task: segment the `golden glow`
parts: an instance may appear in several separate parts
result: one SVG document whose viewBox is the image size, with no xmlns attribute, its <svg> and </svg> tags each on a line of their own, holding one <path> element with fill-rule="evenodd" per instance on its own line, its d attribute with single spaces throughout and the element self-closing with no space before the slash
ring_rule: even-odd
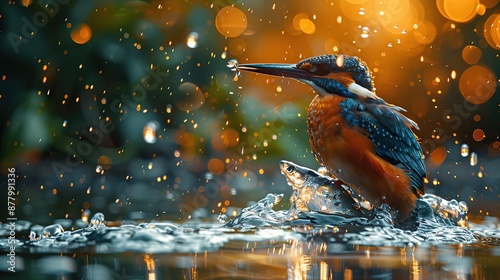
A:
<svg viewBox="0 0 500 280">
<path fill-rule="evenodd" d="M 217 13 L 215 21 L 216 28 L 221 35 L 233 38 L 238 36 L 242 34 L 245 30 L 247 26 L 247 18 L 245 14 L 239 9 L 231 6 L 228 6 L 223 8 Z"/>
<path fill-rule="evenodd" d="M 443 163 L 446 158 L 447 154 L 446 148 L 443 146 L 439 146 L 430 154 L 430 158 L 429 158 L 434 167 L 439 166 Z"/>
<path fill-rule="evenodd" d="M 494 73 L 489 69 L 483 66 L 478 65 L 474 65 L 465 70 L 461 76 L 459 82 L 459 88 L 462 95 L 468 102 L 475 104 L 481 104 L 485 102 L 491 98 L 495 92 L 496 88 L 496 78 Z"/>
<path fill-rule="evenodd" d="M 462 57 L 465 62 L 469 64 L 476 64 L 480 59 L 482 54 L 481 50 L 477 47 L 473 45 L 467 45 L 462 51 Z"/>
<path fill-rule="evenodd" d="M 22 5 L 26 7 L 28 7 L 32 4 L 32 0 L 22 0 Z"/>
<path fill-rule="evenodd" d="M 490 46 L 498 50 L 500 50 L 500 14 L 496 13 L 498 14 L 492 14 L 486 21 L 484 25 L 484 37 Z"/>
<path fill-rule="evenodd" d="M 103 168 L 102 169 L 106 170 L 110 168 L 112 164 L 112 162 L 111 158 L 105 155 L 98 157 L 97 164 L 99 165 Z"/>
<path fill-rule="evenodd" d="M 208 161 L 208 170 L 215 175 L 219 175 L 220 174 L 224 171 L 225 167 L 223 161 L 217 158 L 213 158 Z"/>
<path fill-rule="evenodd" d="M 156 279 L 156 275 L 155 273 L 156 267 L 155 258 L 152 256 L 148 254 L 145 254 L 144 257 L 144 261 L 146 265 L 148 273 L 148 280 L 154 280 Z"/>
<path fill-rule="evenodd" d="M 439 12 L 445 17 L 451 20 L 462 23 L 471 21 L 477 14 L 477 12 L 479 5 L 479 0 L 458 1 L 456 0 L 437 0 L 436 2 Z"/>
<path fill-rule="evenodd" d="M 92 35 L 92 31 L 90 27 L 85 23 L 83 23 L 71 31 L 70 35 L 73 41 L 78 44 L 84 44 L 88 42 L 91 39 Z"/>
<path fill-rule="evenodd" d="M 473 139 L 478 142 L 482 141 L 485 137 L 485 134 L 483 130 L 478 128 L 473 131 Z"/>
</svg>

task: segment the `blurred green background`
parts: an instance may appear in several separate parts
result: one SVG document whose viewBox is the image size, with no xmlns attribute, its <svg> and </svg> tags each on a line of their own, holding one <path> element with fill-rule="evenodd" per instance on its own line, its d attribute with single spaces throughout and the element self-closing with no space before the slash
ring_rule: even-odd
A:
<svg viewBox="0 0 500 280">
<path fill-rule="evenodd" d="M 406 108 L 408 116 L 418 123 L 428 169 L 428 192 L 468 202 L 472 220 L 487 215 L 500 216 L 500 174 L 500 97 L 497 89 L 500 76 L 500 11 L 496 0 L 476 1 L 385 1 L 351 0 L 306 2 L 300 1 L 144 1 L 23 0 L 1 2 L 0 7 L 0 73 L 1 163 L 2 185 L 7 188 L 8 168 L 16 168 L 16 217 L 45 225 L 59 218 L 78 219 L 102 211 L 108 220 L 141 219 L 181 219 L 236 214 L 239 209 L 271 192 L 291 193 L 278 168 L 279 160 L 285 159 L 313 168 L 318 167 L 309 149 L 306 125 L 307 107 L 315 93 L 296 81 L 247 73 L 237 79 L 226 65 L 231 58 L 241 63 L 276 62 L 295 63 L 307 57 L 328 53 L 340 53 L 359 56 L 373 70 L 377 94 L 389 102 Z M 0 221 L 5 221 L 8 210 L 0 210 Z M 280 207 L 288 208 L 286 201 Z"/>
</svg>

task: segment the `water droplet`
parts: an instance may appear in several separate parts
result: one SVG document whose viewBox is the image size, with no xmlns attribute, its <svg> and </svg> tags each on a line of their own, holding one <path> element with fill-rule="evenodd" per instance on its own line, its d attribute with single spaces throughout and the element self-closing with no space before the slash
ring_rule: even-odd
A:
<svg viewBox="0 0 500 280">
<path fill-rule="evenodd" d="M 233 81 L 237 81 L 238 79 L 241 75 L 241 73 L 238 68 L 238 61 L 236 59 L 232 59 L 230 60 L 229 60 L 226 66 L 232 71 L 235 72 L 235 77 L 234 75 Z"/>
<path fill-rule="evenodd" d="M 94 229 L 97 228 L 104 226 L 105 217 L 104 216 L 102 213 L 98 212 L 92 218 L 90 222 L 89 227 L 94 228 Z"/>
<path fill-rule="evenodd" d="M 231 188 L 230 191 L 231 195 L 234 195 L 232 196 L 237 195 L 237 189 L 235 188 Z"/>
<path fill-rule="evenodd" d="M 97 165 L 95 170 L 97 174 L 98 173 L 102 173 L 101 172 L 103 169 L 101 165 Z"/>
<path fill-rule="evenodd" d="M 404 29 L 402 29 L 401 32 L 401 34 L 405 34 L 408 32 Z"/>
<path fill-rule="evenodd" d="M 189 33 L 186 39 L 186 45 L 190 48 L 196 48 L 198 46 L 198 42 L 199 34 L 196 32 L 193 32 Z"/>
<path fill-rule="evenodd" d="M 478 178 L 482 178 L 483 176 L 482 170 L 481 172 L 480 170 L 477 174 Z"/>
<path fill-rule="evenodd" d="M 218 217 L 218 221 L 221 223 L 225 223 L 227 220 L 227 216 L 224 214 L 220 214 Z"/>
<path fill-rule="evenodd" d="M 387 45 L 388 47 L 392 47 L 393 46 L 392 43 L 388 43 Z"/>
<path fill-rule="evenodd" d="M 368 27 L 363 27 L 361 30 L 361 38 L 364 38 L 365 39 L 369 37 L 369 33 L 370 31 Z"/>
<path fill-rule="evenodd" d="M 337 174 L 339 174 L 343 171 L 341 169 L 337 169 L 336 173 L 337 171 Z"/>
<path fill-rule="evenodd" d="M 148 143 L 152 144 L 156 142 L 156 132 L 159 127 L 159 123 L 156 121 L 151 121 L 147 123 L 143 130 L 143 134 L 144 140 Z"/>
<path fill-rule="evenodd" d="M 31 241 L 37 240 L 37 237 L 36 232 L 32 231 L 30 231 L 29 238 L 30 242 Z"/>
<path fill-rule="evenodd" d="M 205 179 L 208 180 L 212 180 L 214 177 L 213 173 L 209 172 L 206 172 L 205 175 Z"/>
<path fill-rule="evenodd" d="M 360 8 L 359 13 L 359 15 L 364 15 L 365 13 L 365 12 L 364 8 Z"/>
<path fill-rule="evenodd" d="M 53 224 L 45 227 L 42 232 L 43 237 L 54 237 L 59 235 L 63 233 L 64 231 L 63 227 L 61 225 L 57 224 Z"/>
<path fill-rule="evenodd" d="M 67 120 L 64 120 L 63 123 L 63 125 L 61 126 L 66 127 L 67 125 Z"/>
<path fill-rule="evenodd" d="M 470 155 L 470 164 L 471 166 L 475 166 L 476 165 L 478 160 L 477 155 L 475 152 L 472 152 Z"/>
<path fill-rule="evenodd" d="M 462 157 L 467 157 L 469 153 L 469 146 L 466 144 L 462 144 L 461 147 L 460 152 Z"/>
</svg>

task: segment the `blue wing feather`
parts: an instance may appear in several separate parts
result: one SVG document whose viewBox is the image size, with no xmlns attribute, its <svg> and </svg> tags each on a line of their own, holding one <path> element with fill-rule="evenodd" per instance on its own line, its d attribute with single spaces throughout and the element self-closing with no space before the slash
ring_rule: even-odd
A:
<svg viewBox="0 0 500 280">
<path fill-rule="evenodd" d="M 384 103 L 376 102 L 368 103 L 355 99 L 348 98 L 340 104 L 341 110 L 341 114 L 349 125 L 361 128 L 375 145 L 375 150 L 376 154 L 385 160 L 407 171 L 410 179 L 411 186 L 417 190 L 425 192 L 423 181 L 426 173 L 426 169 L 422 157 L 422 150 L 417 140 L 410 127 L 418 128 L 414 122 L 399 112 L 402 108 Z"/>
</svg>

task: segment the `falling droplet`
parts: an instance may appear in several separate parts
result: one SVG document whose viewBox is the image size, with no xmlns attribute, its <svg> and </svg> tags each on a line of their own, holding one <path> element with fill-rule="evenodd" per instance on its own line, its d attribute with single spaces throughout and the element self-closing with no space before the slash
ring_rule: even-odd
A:
<svg viewBox="0 0 500 280">
<path fill-rule="evenodd" d="M 478 157 L 477 159 L 477 154 L 474 152 L 473 151 L 470 155 L 470 164 L 471 166 L 475 166 L 477 163 Z"/>
<path fill-rule="evenodd" d="M 198 42 L 199 34 L 196 32 L 193 32 L 189 33 L 186 39 L 186 45 L 190 48 L 196 48 L 198 46 Z"/>
<path fill-rule="evenodd" d="M 63 125 L 61 126 L 66 127 L 67 125 L 67 120 L 64 120 L 63 123 Z"/>
<path fill-rule="evenodd" d="M 148 143 L 152 144 L 156 142 L 156 131 L 159 127 L 159 123 L 156 121 L 151 121 L 147 123 L 143 130 L 143 134 L 144 140 Z"/>
<path fill-rule="evenodd" d="M 392 43 L 387 43 L 389 44 L 386 46 L 391 47 L 393 46 Z"/>
<path fill-rule="evenodd" d="M 437 178 L 434 178 L 432 182 L 433 185 L 438 185 L 439 181 L 438 182 Z"/>
<path fill-rule="evenodd" d="M 232 59 L 228 61 L 227 66 L 231 71 L 235 72 L 235 77 L 234 75 L 233 81 L 237 81 L 241 74 L 240 70 L 238 68 L 238 61 L 236 59 Z"/>
<path fill-rule="evenodd" d="M 361 38 L 364 38 L 365 39 L 369 37 L 369 33 L 370 31 L 368 27 L 363 27 L 361 30 Z"/>
<path fill-rule="evenodd" d="M 63 233 L 64 231 L 63 227 L 61 225 L 57 224 L 53 224 L 45 227 L 42 232 L 42 236 L 45 237 L 54 237 L 59 235 Z"/>
<path fill-rule="evenodd" d="M 90 222 L 89 227 L 96 229 L 97 228 L 104 226 L 105 217 L 104 216 L 102 213 L 98 212 L 92 217 Z"/>
<path fill-rule="evenodd" d="M 101 165 L 97 165 L 95 170 L 97 174 L 98 173 L 102 173 L 101 172 L 103 169 Z"/>
<path fill-rule="evenodd" d="M 235 196 L 233 195 L 237 195 L 237 189 L 235 188 L 231 188 L 231 189 L 230 191 L 231 195 Z"/>
<path fill-rule="evenodd" d="M 467 157 L 469 153 L 469 146 L 466 144 L 462 144 L 461 147 L 460 152 L 462 157 Z"/>
<path fill-rule="evenodd" d="M 407 33 L 408 32 L 404 29 L 402 29 L 401 31 L 401 35 L 402 33 L 403 35 Z"/>
<path fill-rule="evenodd" d="M 482 178 L 483 176 L 482 170 L 481 172 L 480 170 L 477 174 L 478 178 Z"/>
<path fill-rule="evenodd" d="M 364 8 L 360 8 L 359 13 L 359 15 L 364 15 L 365 13 L 365 12 Z"/>
<path fill-rule="evenodd" d="M 227 216 L 224 214 L 220 214 L 218 217 L 218 221 L 221 223 L 225 223 L 227 219 Z"/>
<path fill-rule="evenodd" d="M 209 172 L 206 172 L 205 175 L 205 179 L 208 180 L 208 181 L 213 179 L 214 177 L 213 173 Z"/>
</svg>

